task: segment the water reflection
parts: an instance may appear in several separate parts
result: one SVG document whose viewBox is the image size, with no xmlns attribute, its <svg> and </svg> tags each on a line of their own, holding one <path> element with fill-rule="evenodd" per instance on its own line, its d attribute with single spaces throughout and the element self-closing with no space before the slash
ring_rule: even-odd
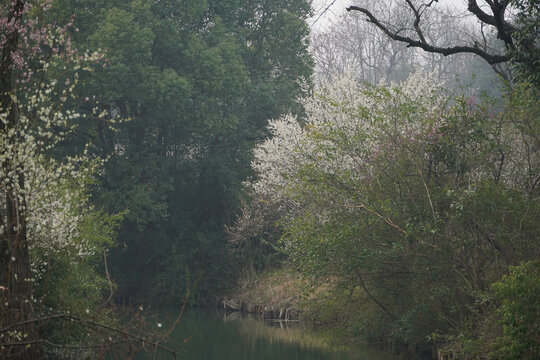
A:
<svg viewBox="0 0 540 360">
<path fill-rule="evenodd" d="M 184 314 L 179 324 L 172 334 L 167 346 L 175 348 L 181 345 L 179 359 L 202 360 L 275 360 L 391 360 L 392 356 L 382 352 L 363 349 L 354 349 L 336 348 L 326 337 L 322 336 L 305 324 L 294 321 L 266 321 L 235 313 L 228 314 L 214 311 L 194 311 Z M 170 316 L 164 316 L 163 322 L 165 326 L 175 318 L 176 314 L 170 312 Z M 171 354 L 163 354 L 156 358 L 163 359 L 172 358 Z M 147 355 L 139 357 L 140 359 L 151 358 Z M 188 342 L 184 344 L 185 338 L 191 338 Z"/>
<path fill-rule="evenodd" d="M 313 329 L 309 328 L 304 324 L 297 321 L 263 320 L 250 316 L 243 316 L 239 313 L 232 313 L 230 314 L 223 314 L 223 320 L 226 322 L 235 322 L 234 325 L 240 336 L 247 342 L 252 343 L 261 340 L 265 340 L 271 343 L 282 343 L 287 344 L 304 349 L 313 349 L 330 350 L 332 347 L 328 340 L 321 336 L 316 337 L 313 333 Z"/>
</svg>

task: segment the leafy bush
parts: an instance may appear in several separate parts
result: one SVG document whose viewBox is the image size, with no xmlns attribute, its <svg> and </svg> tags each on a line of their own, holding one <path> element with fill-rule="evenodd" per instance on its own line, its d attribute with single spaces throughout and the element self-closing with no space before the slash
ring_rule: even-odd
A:
<svg viewBox="0 0 540 360">
<path fill-rule="evenodd" d="M 496 298 L 500 303 L 497 313 L 503 328 L 503 336 L 499 338 L 495 346 L 496 350 L 491 354 L 493 358 L 504 359 L 538 359 L 540 355 L 540 301 L 540 260 L 527 262 L 515 267 L 510 268 L 510 273 L 497 282 L 493 286 Z"/>
</svg>

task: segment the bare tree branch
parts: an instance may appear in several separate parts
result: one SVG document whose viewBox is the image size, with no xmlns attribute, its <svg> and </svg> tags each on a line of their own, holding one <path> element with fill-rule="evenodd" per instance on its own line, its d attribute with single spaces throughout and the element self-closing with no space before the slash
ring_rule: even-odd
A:
<svg viewBox="0 0 540 360">
<path fill-rule="evenodd" d="M 481 21 L 487 24 L 491 25 L 496 26 L 496 22 L 493 16 L 491 16 L 484 12 L 478 5 L 476 1 L 477 0 L 468 0 L 468 10 L 472 13 Z"/>
<path fill-rule="evenodd" d="M 476 16 L 481 21 L 492 26 L 496 27 L 498 38 L 504 41 L 507 46 L 513 47 L 512 33 L 516 31 L 516 28 L 504 19 L 504 14 L 509 3 L 507 0 L 500 2 L 487 1 L 494 15 L 490 15 L 484 12 L 478 5 L 476 0 L 468 0 L 468 10 Z"/>
<path fill-rule="evenodd" d="M 410 47 L 417 47 L 423 49 L 424 51 L 441 54 L 445 56 L 461 53 L 472 53 L 484 58 L 490 65 L 506 62 L 510 59 L 510 56 L 506 54 L 502 55 L 489 53 L 485 50 L 481 48 L 476 44 L 473 46 L 463 46 L 441 47 L 427 43 L 423 35 L 417 40 L 407 36 L 400 35 L 398 31 L 394 31 L 385 25 L 368 10 L 364 8 L 356 6 L 350 6 L 345 9 L 348 11 L 357 11 L 362 13 L 367 16 L 368 20 L 367 21 L 372 23 L 384 32 L 389 37 L 394 40 L 406 43 Z M 423 34 L 418 26 L 419 21 L 418 17 L 415 21 L 415 27 L 418 33 Z"/>
<path fill-rule="evenodd" d="M 103 251 L 104 271 L 105 269 L 106 278 L 108 282 L 110 292 L 108 297 L 103 304 L 99 306 L 102 307 L 108 304 L 112 298 L 114 294 L 114 289 L 113 285 L 108 268 L 107 257 L 107 249 L 104 249 Z"/>
<path fill-rule="evenodd" d="M 427 43 L 419 25 L 421 18 L 419 11 L 418 11 L 412 3 L 411 0 L 406 0 L 407 3 L 413 12 L 415 16 L 415 20 L 413 25 L 419 38 L 421 42 L 426 43 Z"/>
</svg>

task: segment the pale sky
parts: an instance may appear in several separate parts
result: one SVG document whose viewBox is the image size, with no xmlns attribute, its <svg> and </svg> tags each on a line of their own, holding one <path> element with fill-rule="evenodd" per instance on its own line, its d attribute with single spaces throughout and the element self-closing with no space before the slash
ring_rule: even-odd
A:
<svg viewBox="0 0 540 360">
<path fill-rule="evenodd" d="M 352 5 L 354 0 L 334 0 L 334 3 L 332 5 L 332 0 L 313 0 L 314 16 L 312 22 L 316 20 L 321 23 L 325 23 L 347 11 L 345 9 L 348 5 Z M 323 14 L 323 13 L 328 6 L 328 10 Z"/>
<path fill-rule="evenodd" d="M 310 23 L 311 26 L 316 20 L 315 29 L 322 28 L 326 26 L 334 20 L 338 16 L 346 12 L 346 6 L 352 5 L 365 6 L 369 9 L 369 0 L 313 0 L 314 15 Z M 439 0 L 439 4 L 447 4 L 461 10 L 465 10 L 467 6 L 466 5 L 467 0 Z"/>
</svg>

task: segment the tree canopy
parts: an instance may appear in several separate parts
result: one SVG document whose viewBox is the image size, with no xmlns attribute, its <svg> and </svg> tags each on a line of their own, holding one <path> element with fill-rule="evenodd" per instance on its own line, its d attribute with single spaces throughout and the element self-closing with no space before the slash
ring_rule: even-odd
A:
<svg viewBox="0 0 540 360">
<path fill-rule="evenodd" d="M 183 297 L 187 284 L 205 269 L 197 291 L 203 296 L 214 293 L 227 283 L 228 259 L 224 238 L 224 226 L 235 217 L 242 191 L 242 182 L 250 176 L 251 150 L 257 141 L 266 137 L 266 122 L 287 112 L 302 114 L 303 109 L 296 99 L 305 92 L 310 83 L 312 60 L 308 52 L 309 30 L 306 21 L 311 11 L 309 1 L 186 1 L 87 1 L 83 2 L 63 0 L 54 4 L 49 16 L 57 18 L 75 13 L 74 26 L 80 30 L 74 36 L 80 47 L 92 49 L 101 48 L 105 53 L 106 65 L 85 79 L 80 98 L 89 100 L 80 107 L 89 107 L 98 102 L 108 109 L 108 118 L 120 114 L 129 120 L 110 129 L 99 121 L 85 124 L 66 145 L 66 149 L 76 147 L 90 139 L 93 145 L 92 150 L 104 157 L 110 156 L 94 200 L 114 212 L 128 211 L 119 235 L 119 246 L 114 250 L 111 265 L 114 273 L 121 274 L 117 279 L 124 296 L 150 297 L 158 295 L 177 299 Z"/>
</svg>

